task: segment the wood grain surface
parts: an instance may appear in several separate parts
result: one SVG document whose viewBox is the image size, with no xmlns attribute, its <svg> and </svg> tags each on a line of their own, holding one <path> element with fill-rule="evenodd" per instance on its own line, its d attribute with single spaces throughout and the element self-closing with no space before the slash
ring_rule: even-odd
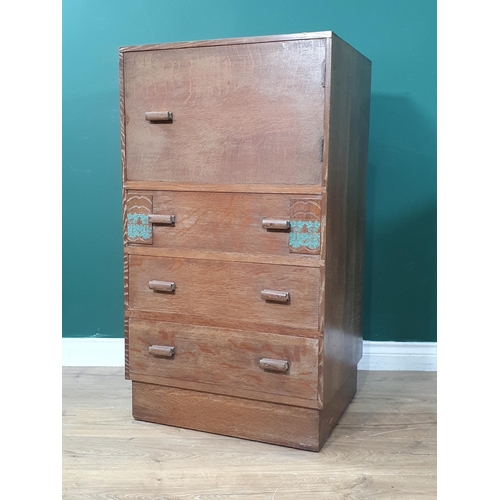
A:
<svg viewBox="0 0 500 500">
<path fill-rule="evenodd" d="M 436 497 L 436 372 L 358 372 L 358 392 L 321 451 L 317 453 L 134 420 L 131 414 L 131 382 L 123 379 L 123 368 L 63 368 L 62 387 L 62 478 L 63 500 L 111 499 L 116 500 L 206 500 L 214 498 L 270 500 L 302 499 L 307 500 L 432 500 Z"/>
<path fill-rule="evenodd" d="M 122 194 L 122 233 L 123 245 L 125 251 L 128 242 L 127 198 L 128 196 L 128 191 L 125 185 L 126 179 L 125 131 L 125 106 L 124 83 L 123 70 L 124 72 L 124 62 L 123 53 L 119 51 L 119 94 L 120 116 L 120 142 Z M 124 308 L 126 312 L 128 308 L 128 255 L 124 250 L 123 259 L 123 282 L 124 286 L 123 290 Z M 128 362 L 128 318 L 124 316 L 124 336 L 125 378 L 129 379 Z"/>
<path fill-rule="evenodd" d="M 243 324 L 255 322 L 261 324 L 279 325 L 286 332 L 287 327 L 317 329 L 319 316 L 320 273 L 317 268 L 283 266 L 189 259 L 179 259 L 131 255 L 129 261 L 129 309 L 134 310 L 162 312 L 181 315 L 187 318 L 197 317 L 218 320 L 223 318 L 239 321 Z M 290 299 L 285 304 L 262 300 L 260 292 L 264 289 L 282 290 L 290 292 Z M 160 293 L 150 290 L 148 285 L 150 280 L 171 281 L 176 283 L 176 290 L 172 293 Z"/>
<path fill-rule="evenodd" d="M 136 374 L 149 375 L 163 378 L 162 384 L 185 387 L 181 382 L 191 382 L 190 388 L 199 390 L 219 393 L 220 389 L 227 389 L 222 393 L 238 395 L 240 390 L 255 391 L 254 398 L 259 399 L 259 393 L 275 394 L 293 396 L 295 405 L 301 399 L 313 401 L 312 407 L 317 407 L 318 359 L 318 340 L 264 333 L 241 331 L 162 322 L 131 319 L 129 327 L 129 365 L 132 381 Z M 290 367 L 286 373 L 273 373 L 262 370 L 260 366 L 260 358 L 277 358 L 287 360 Z M 175 347 L 175 354 L 169 359 L 151 357 L 147 351 L 151 345 L 163 345 Z"/>
<path fill-rule="evenodd" d="M 331 93 L 330 106 L 331 117 L 325 159 L 328 164 L 326 206 L 326 231 L 324 329 L 323 402 L 325 407 L 345 382 L 354 373 L 362 352 L 362 332 L 361 327 L 364 230 L 366 161 L 368 146 L 368 117 L 369 111 L 371 62 L 345 42 L 334 35 L 331 40 L 332 62 L 331 73 L 327 81 L 327 89 Z"/>
<path fill-rule="evenodd" d="M 199 192 L 214 192 L 237 193 L 266 193 L 270 194 L 274 193 L 278 194 L 282 193 L 287 194 L 321 194 L 326 192 L 325 186 L 319 185 L 293 185 L 271 184 L 224 184 L 202 183 L 196 182 L 182 183 L 158 181 L 124 181 L 124 188 L 132 190 L 145 190 Z"/>
<path fill-rule="evenodd" d="M 313 255 L 301 254 L 278 255 L 231 252 L 219 252 L 213 251 L 209 252 L 201 250 L 162 248 L 144 245 L 129 245 L 125 250 L 128 255 L 139 255 L 157 257 L 167 257 L 206 260 L 227 261 L 233 262 L 256 263 L 304 267 L 314 267 L 319 268 L 324 267 L 324 261 L 319 259 Z"/>
<path fill-rule="evenodd" d="M 299 40 L 321 38 L 332 38 L 332 31 L 321 31 L 319 32 L 313 32 L 289 34 L 283 34 L 263 36 L 248 37 L 230 38 L 211 40 L 204 40 L 158 44 L 150 44 L 120 47 L 119 51 L 121 56 L 126 52 L 131 52 L 155 50 L 167 50 L 183 48 L 189 48 L 211 46 L 217 46 L 238 45 L 252 43 L 285 42 L 295 40 Z"/>
<path fill-rule="evenodd" d="M 330 31 L 308 34 L 130 47 L 120 49 L 120 98 L 124 200 L 145 197 L 152 202 L 146 211 L 173 224 L 155 224 L 142 213 L 126 214 L 128 239 L 125 243 L 125 312 L 126 376 L 134 380 L 133 413 L 136 418 L 223 433 L 311 450 L 320 448 L 356 393 L 356 368 L 362 345 L 361 316 L 363 261 L 364 210 L 371 62 Z M 164 344 L 175 349 L 171 357 L 150 356 L 149 348 Z M 280 220 L 284 230 L 263 227 L 263 220 Z"/>
<path fill-rule="evenodd" d="M 321 184 L 322 175 L 325 39 L 313 38 L 308 40 L 292 40 L 286 43 L 274 42 L 242 45 L 212 46 L 153 51 L 123 52 L 124 66 L 126 174 L 128 180 L 213 183 L 299 184 Z M 170 110 L 176 118 L 170 123 L 151 123 L 145 119 L 145 113 Z"/>
<path fill-rule="evenodd" d="M 249 320 L 239 319 L 232 317 L 209 317 L 201 315 L 187 315 L 182 312 L 178 313 L 163 311 L 129 310 L 125 311 L 126 318 L 131 319 L 131 318 L 142 319 L 150 321 L 166 321 L 180 324 L 232 329 L 248 331 L 263 332 L 286 335 L 297 337 L 318 338 L 322 339 L 323 333 L 316 328 L 306 328 L 298 326 L 291 326 L 285 327 L 278 323 L 265 322 L 266 318 L 253 318 Z"/>
<path fill-rule="evenodd" d="M 283 219 L 288 221 L 292 215 L 291 205 L 296 198 L 292 195 L 284 194 L 217 193 L 201 192 L 155 191 L 129 191 L 129 200 L 136 200 L 151 197 L 154 215 L 168 214 L 175 215 L 175 225 L 152 225 L 152 242 L 154 247 L 169 250 L 187 250 L 192 251 L 246 253 L 256 255 L 290 255 L 289 243 L 290 230 L 269 230 L 263 227 L 262 222 L 266 219 Z M 293 252 L 312 253 L 307 250 L 296 248 Z"/>
<path fill-rule="evenodd" d="M 160 385 L 132 382 L 132 411 L 135 419 L 181 427 L 213 433 L 227 435 L 314 451 L 319 450 L 318 421 L 319 416 L 317 410 L 268 402 L 161 386 Z"/>
</svg>

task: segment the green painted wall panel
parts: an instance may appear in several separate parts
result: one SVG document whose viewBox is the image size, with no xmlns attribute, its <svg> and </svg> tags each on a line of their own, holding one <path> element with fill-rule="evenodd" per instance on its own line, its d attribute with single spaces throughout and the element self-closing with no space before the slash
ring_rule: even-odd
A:
<svg viewBox="0 0 500 500">
<path fill-rule="evenodd" d="M 373 66 L 366 228 L 364 339 L 369 340 L 436 341 L 436 0 L 318 0 L 306 3 L 296 0 L 105 0 L 63 0 L 63 337 L 119 337 L 123 336 L 121 217 L 121 190 L 118 79 L 118 46 L 313 31 L 332 30 L 372 60 Z"/>
</svg>

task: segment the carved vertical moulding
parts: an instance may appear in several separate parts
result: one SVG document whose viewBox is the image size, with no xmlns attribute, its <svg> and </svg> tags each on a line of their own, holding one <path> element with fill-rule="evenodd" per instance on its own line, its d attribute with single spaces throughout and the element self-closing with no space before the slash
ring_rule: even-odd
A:
<svg viewBox="0 0 500 500">
<path fill-rule="evenodd" d="M 290 221 L 289 250 L 291 253 L 314 254 L 320 254 L 321 239 L 320 234 L 320 228 L 321 212 L 320 199 L 307 199 L 303 198 L 297 199 L 292 198 L 290 201 Z"/>
<path fill-rule="evenodd" d="M 153 209 L 153 199 L 152 195 L 136 194 L 129 194 L 126 203 L 126 232 L 128 243 L 153 244 L 153 235 L 152 226 L 148 220 L 148 215 L 152 213 Z"/>
</svg>

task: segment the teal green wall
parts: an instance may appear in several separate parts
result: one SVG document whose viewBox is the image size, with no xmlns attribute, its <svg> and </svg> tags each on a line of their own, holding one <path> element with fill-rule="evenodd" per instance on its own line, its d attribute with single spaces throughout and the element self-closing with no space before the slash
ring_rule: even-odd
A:
<svg viewBox="0 0 500 500">
<path fill-rule="evenodd" d="M 63 337 L 119 337 L 123 335 L 120 139 L 119 130 L 118 46 L 314 31 L 331 30 L 372 60 L 373 68 L 366 227 L 364 336 L 365 340 L 436 341 L 436 0 L 428 0 L 246 0 L 63 0 Z"/>
</svg>

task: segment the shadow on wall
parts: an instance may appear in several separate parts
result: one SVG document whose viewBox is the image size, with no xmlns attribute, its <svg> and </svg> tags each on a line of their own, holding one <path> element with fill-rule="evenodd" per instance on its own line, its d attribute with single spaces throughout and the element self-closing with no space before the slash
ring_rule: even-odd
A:
<svg viewBox="0 0 500 500">
<path fill-rule="evenodd" d="M 436 201 L 436 124 L 433 118 L 427 118 L 407 96 L 373 94 L 371 99 L 370 144 L 367 179 L 367 198 L 365 254 L 364 333 L 364 340 L 419 341 L 436 341 L 436 248 L 437 244 Z"/>
</svg>

